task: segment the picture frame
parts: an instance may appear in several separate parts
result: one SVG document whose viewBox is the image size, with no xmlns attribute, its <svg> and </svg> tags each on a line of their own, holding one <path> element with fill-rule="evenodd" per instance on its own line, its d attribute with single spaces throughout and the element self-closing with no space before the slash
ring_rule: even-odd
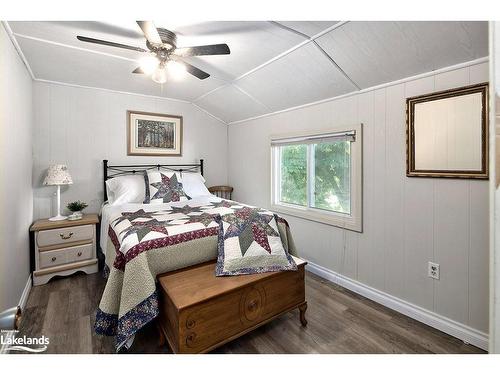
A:
<svg viewBox="0 0 500 375">
<path fill-rule="evenodd" d="M 488 82 L 474 85 L 407 98 L 406 103 L 407 126 L 406 135 L 406 173 L 408 177 L 422 177 L 484 179 L 489 179 L 488 166 Z"/>
<path fill-rule="evenodd" d="M 183 116 L 136 111 L 127 110 L 127 155 L 144 156 L 182 156 L 183 126 Z"/>
</svg>

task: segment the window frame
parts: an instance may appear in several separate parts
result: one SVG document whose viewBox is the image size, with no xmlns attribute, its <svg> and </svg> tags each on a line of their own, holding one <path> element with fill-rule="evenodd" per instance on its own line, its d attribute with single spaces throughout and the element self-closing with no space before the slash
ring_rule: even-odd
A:
<svg viewBox="0 0 500 375">
<path fill-rule="evenodd" d="M 334 127 L 322 130 L 272 135 L 270 137 L 269 143 L 271 151 L 271 209 L 276 212 L 339 227 L 358 232 L 363 232 L 362 213 L 362 186 L 363 182 L 362 175 L 362 162 L 363 156 L 362 152 L 363 144 L 362 124 L 355 124 L 348 126 Z M 312 147 L 307 147 L 307 168 L 306 207 L 288 203 L 280 202 L 281 161 L 280 148 L 271 144 L 272 141 L 281 140 L 298 137 L 306 137 L 326 135 L 331 133 L 344 132 L 350 132 L 355 131 L 355 141 L 351 141 L 350 186 L 350 214 L 332 211 L 311 207 L 311 179 Z"/>
</svg>

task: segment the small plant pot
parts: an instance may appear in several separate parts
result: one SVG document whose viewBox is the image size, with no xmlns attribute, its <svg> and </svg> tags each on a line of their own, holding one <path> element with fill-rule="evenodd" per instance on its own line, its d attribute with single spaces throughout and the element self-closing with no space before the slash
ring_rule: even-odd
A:
<svg viewBox="0 0 500 375">
<path fill-rule="evenodd" d="M 83 218 L 83 213 L 80 211 L 74 211 L 68 218 L 68 220 L 79 220 Z"/>
</svg>

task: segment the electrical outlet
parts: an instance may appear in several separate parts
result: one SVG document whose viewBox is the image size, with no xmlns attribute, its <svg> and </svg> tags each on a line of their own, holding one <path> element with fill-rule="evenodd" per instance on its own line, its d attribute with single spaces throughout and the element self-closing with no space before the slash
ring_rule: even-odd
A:
<svg viewBox="0 0 500 375">
<path fill-rule="evenodd" d="M 428 277 L 433 278 L 439 280 L 440 278 L 440 265 L 436 263 L 430 262 L 428 262 Z"/>
</svg>

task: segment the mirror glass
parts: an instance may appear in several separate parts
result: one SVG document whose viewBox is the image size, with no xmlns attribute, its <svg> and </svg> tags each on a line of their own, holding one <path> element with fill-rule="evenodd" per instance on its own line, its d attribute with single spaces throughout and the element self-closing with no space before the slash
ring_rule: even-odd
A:
<svg viewBox="0 0 500 375">
<path fill-rule="evenodd" d="M 481 93 L 466 95 L 415 104 L 415 124 L 414 128 L 415 146 L 415 170 L 468 170 L 472 171 L 481 169 L 482 142 L 481 133 L 481 122 L 482 116 Z"/>
</svg>

